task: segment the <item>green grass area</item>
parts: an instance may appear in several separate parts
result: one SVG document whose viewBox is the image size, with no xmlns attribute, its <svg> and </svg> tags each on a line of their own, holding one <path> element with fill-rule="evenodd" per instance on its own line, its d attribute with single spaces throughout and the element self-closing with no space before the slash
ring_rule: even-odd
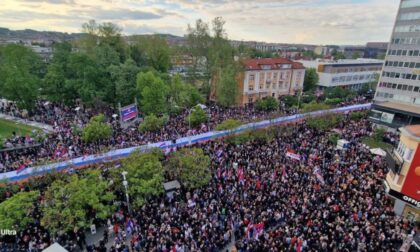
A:
<svg viewBox="0 0 420 252">
<path fill-rule="evenodd" d="M 388 149 L 392 149 L 393 147 L 393 146 L 382 141 L 379 141 L 372 137 L 364 137 L 361 142 L 367 145 L 371 148 L 380 148 L 384 150 Z"/>
<path fill-rule="evenodd" d="M 0 139 L 5 138 L 7 138 L 11 136 L 13 132 L 15 132 L 20 135 L 25 135 L 32 132 L 31 131 L 35 128 L 33 128 L 29 126 L 14 122 L 15 121 L 3 120 L 5 119 L 0 119 Z"/>
</svg>

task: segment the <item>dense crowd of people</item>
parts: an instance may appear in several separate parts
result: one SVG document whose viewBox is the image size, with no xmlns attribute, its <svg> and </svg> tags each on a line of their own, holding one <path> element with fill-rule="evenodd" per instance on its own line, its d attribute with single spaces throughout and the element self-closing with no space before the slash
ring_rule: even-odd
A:
<svg viewBox="0 0 420 252">
<path fill-rule="evenodd" d="M 150 199 L 146 205 L 129 213 L 122 192 L 116 192 L 121 203 L 119 208 L 106 224 L 108 228 L 99 244 L 88 244 L 81 233 L 65 234 L 54 238 L 72 252 L 78 247 L 93 251 L 128 251 L 129 247 L 134 251 L 224 251 L 233 249 L 239 251 L 397 251 L 406 236 L 420 231 L 413 223 L 394 214 L 392 203 L 385 195 L 383 180 L 387 172 L 386 165 L 381 157 L 372 155 L 361 143 L 361 137 L 373 134 L 373 130 L 368 120 L 353 121 L 347 117 L 338 126 L 340 137 L 350 142 L 348 149 L 338 150 L 329 140 L 329 132 L 321 132 L 310 128 L 303 122 L 291 127 L 291 132 L 285 134 L 281 131 L 271 140 L 256 140 L 240 145 L 236 145 L 223 140 L 198 144 L 211 158 L 212 179 L 207 186 L 193 190 L 182 188 L 170 196 L 163 195 Z M 31 251 L 38 251 L 54 240 L 37 222 L 29 230 L 21 233 L 17 242 L 22 249 L 31 247 Z M 108 179 L 108 171 L 104 168 L 103 176 Z M 291 157 L 286 153 L 295 153 Z"/>
<path fill-rule="evenodd" d="M 230 108 L 223 108 L 216 105 L 210 105 L 205 109 L 208 116 L 208 121 L 199 126 L 190 128 L 186 119 L 190 112 L 186 109 L 179 114 L 170 116 L 167 124 L 159 132 L 139 132 L 137 123 L 128 128 L 122 128 L 118 118 L 111 116 L 117 112 L 110 109 L 97 110 L 79 105 L 76 109 L 43 101 L 37 102 L 34 110 L 31 115 L 17 108 L 15 104 L 3 100 L 0 104 L 0 113 L 48 124 L 54 127 L 54 132 L 49 133 L 39 132 L 25 135 L 15 132 L 13 137 L 6 139 L 3 150 L 0 149 L 0 173 L 15 170 L 22 170 L 28 167 L 55 161 L 61 161 L 73 158 L 99 153 L 106 150 L 130 147 L 155 142 L 175 139 L 182 137 L 206 132 L 215 128 L 216 125 L 227 119 L 235 119 L 246 122 L 270 118 L 281 115 L 296 113 L 295 109 L 289 109 L 285 107 L 284 103 L 280 103 L 278 110 L 270 112 L 257 111 L 253 106 Z M 99 113 L 104 113 L 113 129 L 113 134 L 111 138 L 93 143 L 83 142 L 80 135 L 80 129 L 84 127 L 91 117 Z M 341 103 L 340 106 L 363 102 L 366 101 L 361 97 L 357 97 L 351 100 Z"/>
</svg>

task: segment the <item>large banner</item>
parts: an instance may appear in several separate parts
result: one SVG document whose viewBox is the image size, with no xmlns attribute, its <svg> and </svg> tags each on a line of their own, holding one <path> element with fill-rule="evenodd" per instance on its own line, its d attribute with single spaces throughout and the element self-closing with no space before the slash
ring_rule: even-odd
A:
<svg viewBox="0 0 420 252">
<path fill-rule="evenodd" d="M 146 151 L 153 148 L 159 148 L 165 150 L 172 148 L 173 149 L 179 147 L 186 146 L 192 143 L 197 143 L 241 133 L 249 129 L 259 129 L 274 125 L 278 125 L 293 122 L 304 118 L 307 116 L 319 116 L 325 113 L 341 113 L 349 111 L 355 111 L 365 109 L 370 109 L 371 105 L 370 103 L 368 104 L 361 104 L 338 108 L 322 111 L 318 111 L 304 114 L 292 115 L 284 117 L 280 117 L 273 120 L 267 120 L 240 126 L 237 128 L 232 130 L 218 131 L 211 131 L 197 135 L 184 137 L 177 139 L 175 144 L 171 141 L 165 141 L 139 146 L 122 149 L 113 150 L 105 153 L 96 154 L 75 158 L 70 160 L 33 167 L 29 167 L 18 173 L 16 171 L 12 171 L 4 173 L 0 173 L 0 180 L 4 179 L 10 181 L 17 181 L 44 174 L 53 171 L 60 171 L 70 169 L 76 169 L 97 163 L 106 162 L 122 158 L 127 156 L 135 150 Z M 297 160 L 302 158 L 299 155 L 289 152 L 287 156 Z"/>
<path fill-rule="evenodd" d="M 121 116 L 121 120 L 124 122 L 125 122 L 137 117 L 139 113 L 138 112 L 137 106 L 136 104 L 133 104 L 129 105 L 120 109 Z"/>
</svg>

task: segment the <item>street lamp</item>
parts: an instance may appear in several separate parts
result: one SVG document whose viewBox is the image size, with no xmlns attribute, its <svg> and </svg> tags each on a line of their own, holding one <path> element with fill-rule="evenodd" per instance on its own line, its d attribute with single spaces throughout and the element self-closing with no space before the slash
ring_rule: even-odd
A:
<svg viewBox="0 0 420 252">
<path fill-rule="evenodd" d="M 126 196 L 127 205 L 129 214 L 131 214 L 130 204 L 129 202 L 128 187 L 128 181 L 126 179 L 126 175 L 129 173 L 126 171 L 124 171 L 121 173 L 123 177 L 123 184 L 125 188 Z"/>
</svg>

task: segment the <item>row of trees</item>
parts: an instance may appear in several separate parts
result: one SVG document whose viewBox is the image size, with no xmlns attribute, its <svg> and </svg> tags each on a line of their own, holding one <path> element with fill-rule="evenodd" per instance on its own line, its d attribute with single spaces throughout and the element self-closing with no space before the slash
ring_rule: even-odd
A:
<svg viewBox="0 0 420 252">
<path fill-rule="evenodd" d="M 125 105 L 133 102 L 134 98 L 138 98 L 144 110 L 150 113 L 161 113 L 176 105 L 180 107 L 189 107 L 209 96 L 211 92 L 218 94 L 218 102 L 225 106 L 232 105 L 237 94 L 235 78 L 240 68 L 238 63 L 233 60 L 236 52 L 228 41 L 223 19 L 215 18 L 211 25 L 198 19 L 194 26 L 189 26 L 186 46 L 170 48 L 163 36 L 155 35 L 129 37 L 129 44 L 121 35 L 122 29 L 112 23 L 98 24 L 92 20 L 84 24 L 82 29 L 85 34 L 81 39 L 72 43 L 59 43 L 54 45 L 52 61 L 46 64 L 31 49 L 21 45 L 6 45 L 0 47 L 0 90 L 1 96 L 17 102 L 20 107 L 31 110 L 36 99 L 42 97 L 51 101 L 71 105 L 79 99 L 89 106 L 100 106 L 106 104 L 115 106 L 119 103 Z M 179 77 L 171 78 L 168 74 L 172 55 L 192 55 L 193 65 L 186 77 L 187 84 Z"/>
<path fill-rule="evenodd" d="M 211 180 L 210 159 L 200 148 L 182 149 L 172 154 L 169 160 L 164 162 L 164 154 L 159 150 L 152 150 L 147 153 L 135 152 L 122 161 L 122 167 L 110 169 L 109 180 L 104 179 L 99 169 L 89 169 L 70 176 L 64 174 L 59 176 L 51 175 L 51 180 L 47 183 L 48 187 L 44 193 L 43 201 L 41 201 L 41 194 L 38 189 L 39 184 L 33 186 L 32 190 L 17 192 L 11 197 L 0 203 L 0 226 L 5 229 L 14 229 L 21 231 L 29 224 L 34 222 L 36 218 L 40 218 L 41 225 L 52 232 L 65 232 L 88 227 L 96 220 L 105 220 L 112 214 L 115 209 L 113 202 L 117 199 L 118 192 L 124 192 L 121 171 L 127 171 L 128 192 L 134 208 L 141 207 L 151 197 L 158 195 L 164 192 L 162 184 L 165 180 L 165 173 L 167 178 L 179 180 L 186 188 L 197 188 L 205 185 Z M 39 180 L 48 180 L 47 176 Z M 25 187 L 30 188 L 31 184 Z"/>
</svg>

